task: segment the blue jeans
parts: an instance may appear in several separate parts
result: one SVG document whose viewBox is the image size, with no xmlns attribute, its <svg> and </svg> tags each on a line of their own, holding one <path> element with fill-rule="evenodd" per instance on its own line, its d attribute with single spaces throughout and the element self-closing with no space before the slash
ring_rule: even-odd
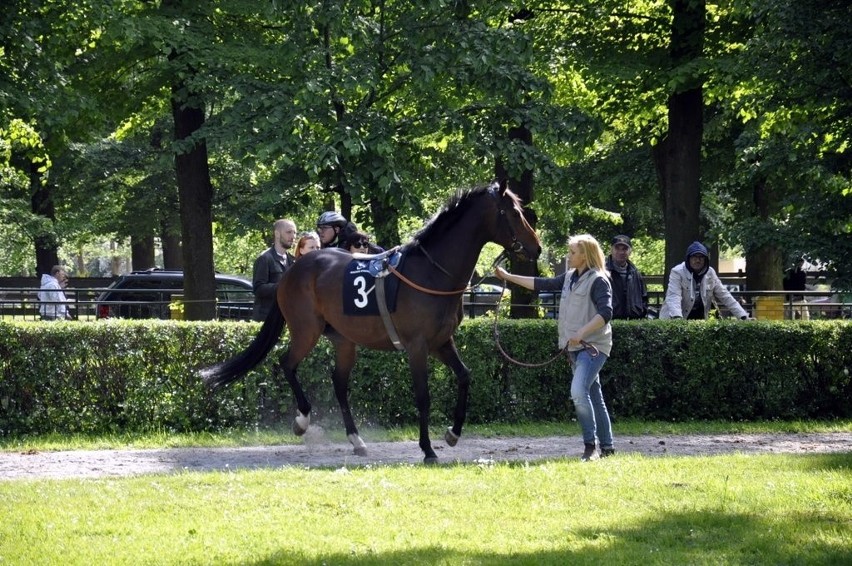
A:
<svg viewBox="0 0 852 566">
<path fill-rule="evenodd" d="M 599 441 L 601 448 L 611 448 L 613 444 L 611 424 L 607 409 L 603 397 L 599 376 L 599 372 L 608 358 L 605 354 L 601 353 L 594 357 L 584 350 L 569 353 L 572 362 L 573 370 L 573 377 L 571 385 L 571 396 L 574 403 L 576 414 L 581 427 L 584 443 L 589 444 L 595 444 L 596 436 Z"/>
</svg>

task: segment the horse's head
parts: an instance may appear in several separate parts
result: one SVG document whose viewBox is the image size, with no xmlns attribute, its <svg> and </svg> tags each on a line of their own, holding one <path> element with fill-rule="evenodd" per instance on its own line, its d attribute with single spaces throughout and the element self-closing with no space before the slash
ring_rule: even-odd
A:
<svg viewBox="0 0 852 566">
<path fill-rule="evenodd" d="M 496 202 L 498 213 L 495 234 L 495 241 L 520 258 L 526 260 L 536 260 L 541 252 L 540 240 L 534 230 L 526 219 L 519 198 L 504 184 L 493 183 L 489 189 Z"/>
</svg>

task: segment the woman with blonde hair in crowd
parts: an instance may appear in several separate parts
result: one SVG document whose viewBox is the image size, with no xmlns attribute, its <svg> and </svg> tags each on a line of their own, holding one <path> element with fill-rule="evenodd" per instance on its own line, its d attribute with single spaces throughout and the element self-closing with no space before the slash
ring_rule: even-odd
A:
<svg viewBox="0 0 852 566">
<path fill-rule="evenodd" d="M 319 250 L 321 247 L 320 236 L 315 232 L 305 232 L 300 235 L 296 247 L 295 258 L 298 259 L 302 256 L 313 251 Z"/>
<path fill-rule="evenodd" d="M 611 424 L 601 387 L 599 373 L 610 354 L 612 346 L 611 320 L 612 316 L 612 291 L 610 279 L 605 267 L 605 256 L 597 240 L 589 234 L 570 237 L 566 272 L 553 278 L 512 275 L 499 266 L 494 271 L 498 278 L 531 290 L 542 291 L 561 291 L 558 325 L 558 344 L 561 349 L 567 349 L 573 370 L 571 394 L 582 433 L 585 447 L 582 461 L 598 459 L 596 440 L 600 445 L 600 457 L 606 457 L 614 454 Z"/>
</svg>

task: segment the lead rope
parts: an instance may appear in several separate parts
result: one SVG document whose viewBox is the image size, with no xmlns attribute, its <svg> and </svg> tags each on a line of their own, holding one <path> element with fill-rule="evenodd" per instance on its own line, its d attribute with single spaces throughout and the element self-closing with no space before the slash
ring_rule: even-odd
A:
<svg viewBox="0 0 852 566">
<path fill-rule="evenodd" d="M 537 363 L 530 363 L 522 362 L 513 358 L 505 351 L 500 342 L 498 324 L 499 305 L 495 312 L 493 329 L 495 341 L 498 350 L 504 358 L 513 363 L 522 367 L 531 368 L 538 368 L 546 366 L 552 363 L 568 352 L 568 343 L 551 358 L 543 362 Z M 595 357 L 599 355 L 599 350 L 593 345 L 585 341 L 581 341 L 581 344 L 591 357 Z M 502 280 L 501 298 L 506 289 L 506 281 Z"/>
</svg>

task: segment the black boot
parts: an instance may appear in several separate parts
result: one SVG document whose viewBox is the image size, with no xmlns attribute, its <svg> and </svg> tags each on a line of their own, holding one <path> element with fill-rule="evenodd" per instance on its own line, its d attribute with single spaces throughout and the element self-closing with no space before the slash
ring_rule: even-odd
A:
<svg viewBox="0 0 852 566">
<path fill-rule="evenodd" d="M 587 461 L 596 460 L 598 457 L 595 444 L 590 444 L 586 443 L 583 455 L 581 458 L 581 461 Z"/>
<path fill-rule="evenodd" d="M 600 457 L 604 458 L 615 455 L 615 451 L 613 447 L 609 447 L 607 448 L 603 448 L 602 447 Z"/>
</svg>

